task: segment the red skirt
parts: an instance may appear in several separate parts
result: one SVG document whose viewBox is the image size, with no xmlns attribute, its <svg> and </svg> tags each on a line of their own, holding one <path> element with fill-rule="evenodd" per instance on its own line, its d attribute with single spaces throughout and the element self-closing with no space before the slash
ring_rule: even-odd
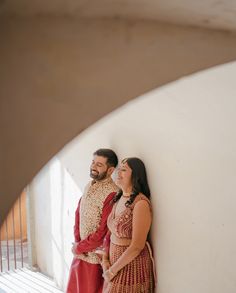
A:
<svg viewBox="0 0 236 293">
<path fill-rule="evenodd" d="M 154 280 L 153 261 L 149 250 L 146 244 L 144 248 L 141 252 L 134 260 L 129 263 L 122 269 L 118 273 L 110 282 L 105 284 L 103 292 L 106 293 L 153 293 L 155 284 Z M 110 243 L 110 251 L 109 253 L 111 265 L 117 261 L 127 248 L 127 246 L 121 246 Z"/>
<path fill-rule="evenodd" d="M 100 293 L 102 292 L 103 284 L 102 269 L 100 264 L 92 264 L 84 261 L 77 258 L 74 258 L 72 262 L 69 277 L 68 284 L 66 292 L 69 293 Z"/>
</svg>

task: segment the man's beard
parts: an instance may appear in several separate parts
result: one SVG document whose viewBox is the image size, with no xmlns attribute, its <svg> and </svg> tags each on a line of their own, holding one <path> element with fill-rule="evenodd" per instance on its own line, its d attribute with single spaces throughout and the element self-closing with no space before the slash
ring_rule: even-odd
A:
<svg viewBox="0 0 236 293">
<path fill-rule="evenodd" d="M 93 173 L 91 168 L 90 170 L 90 177 L 95 180 L 100 181 L 106 178 L 107 176 L 107 170 L 101 173 L 100 174 L 96 172 L 97 173 Z"/>
</svg>

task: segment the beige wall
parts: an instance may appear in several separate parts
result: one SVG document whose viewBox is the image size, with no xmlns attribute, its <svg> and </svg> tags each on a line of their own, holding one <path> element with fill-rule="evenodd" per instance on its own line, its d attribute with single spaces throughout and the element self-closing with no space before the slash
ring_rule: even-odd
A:
<svg viewBox="0 0 236 293">
<path fill-rule="evenodd" d="M 46 18 L 40 16 L 36 18 L 0 18 L 0 35 L 1 39 L 0 52 L 0 123 L 1 128 L 0 171 L 1 177 L 0 194 L 1 198 L 0 213 L 0 220 L 2 220 L 20 192 L 37 173 L 43 165 L 69 141 L 96 120 L 127 101 L 140 95 L 147 91 L 196 71 L 217 64 L 227 62 L 236 58 L 236 34 L 226 32 L 174 26 L 152 22 L 111 20 L 80 20 L 65 18 Z"/>
<path fill-rule="evenodd" d="M 236 137 L 235 127 L 236 121 L 235 111 L 236 107 L 235 90 L 236 62 L 233 63 L 213 68 L 188 77 L 148 93 L 123 106 L 93 125 L 72 141 L 51 161 L 45 167 L 30 184 L 31 199 L 34 205 L 34 213 L 37 262 L 42 271 L 54 277 L 58 284 L 65 289 L 72 256 L 71 245 L 73 237 L 74 214 L 80 195 L 89 179 L 89 167 L 94 150 L 100 147 L 110 147 L 116 151 L 120 159 L 129 156 L 137 156 L 142 158 L 146 165 L 152 196 L 153 214 L 152 239 L 158 274 L 158 293 L 235 293 L 236 236 L 235 232 L 236 212 L 236 199 L 235 195 Z"/>
</svg>

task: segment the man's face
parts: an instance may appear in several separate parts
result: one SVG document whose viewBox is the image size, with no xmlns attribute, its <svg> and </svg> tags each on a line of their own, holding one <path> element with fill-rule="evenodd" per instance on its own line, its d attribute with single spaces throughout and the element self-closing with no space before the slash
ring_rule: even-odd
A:
<svg viewBox="0 0 236 293">
<path fill-rule="evenodd" d="M 91 178 L 99 181 L 100 180 L 102 180 L 106 178 L 110 175 L 110 172 L 108 172 L 109 168 L 107 165 L 107 158 L 100 156 L 95 155 L 92 161 L 90 168 L 90 176 Z"/>
</svg>

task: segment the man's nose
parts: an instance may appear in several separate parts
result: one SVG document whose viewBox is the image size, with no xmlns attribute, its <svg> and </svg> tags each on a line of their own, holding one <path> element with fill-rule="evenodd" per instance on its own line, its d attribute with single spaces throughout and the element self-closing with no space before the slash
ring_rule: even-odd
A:
<svg viewBox="0 0 236 293">
<path fill-rule="evenodd" d="M 97 167 L 96 163 L 93 162 L 91 165 L 91 167 L 96 169 Z"/>
</svg>

